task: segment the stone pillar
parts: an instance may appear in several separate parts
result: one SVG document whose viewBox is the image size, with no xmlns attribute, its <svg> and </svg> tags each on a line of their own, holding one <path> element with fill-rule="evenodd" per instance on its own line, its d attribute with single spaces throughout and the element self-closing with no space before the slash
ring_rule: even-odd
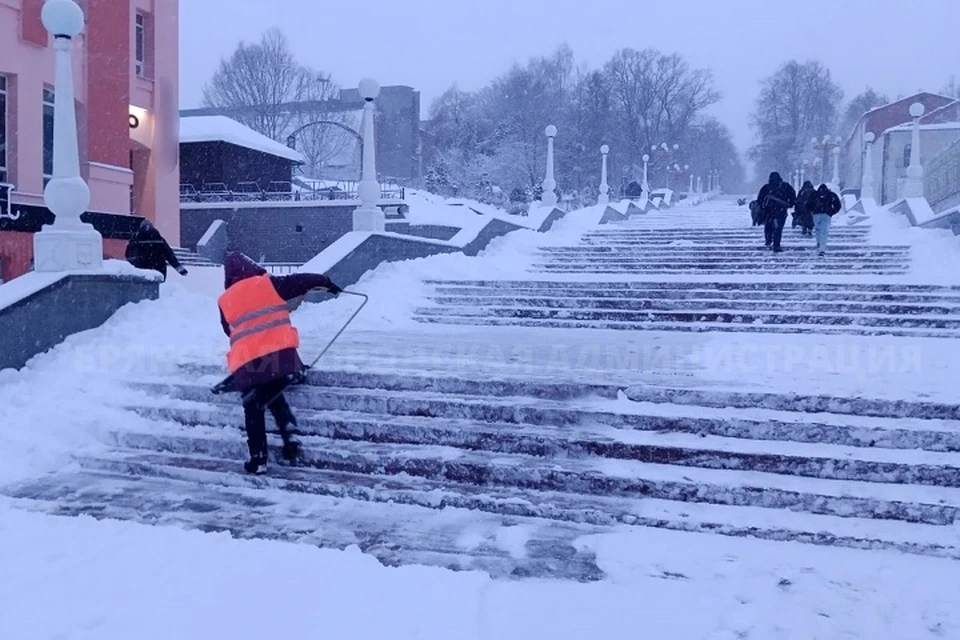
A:
<svg viewBox="0 0 960 640">
<path fill-rule="evenodd" d="M 702 178 L 701 176 L 697 176 L 697 193 L 699 194 L 703 193 L 702 188 Z"/>
<path fill-rule="evenodd" d="M 907 175 L 902 194 L 903 198 L 923 198 L 923 171 L 920 161 L 920 118 L 925 114 L 925 108 L 923 104 L 918 102 L 910 106 L 910 114 L 913 119 L 913 124 L 910 163 L 906 171 Z"/>
<path fill-rule="evenodd" d="M 875 199 L 874 186 L 872 152 L 872 146 L 876 136 L 871 132 L 867 132 L 864 137 L 864 153 L 862 170 L 861 189 L 861 194 L 860 199 Z"/>
<path fill-rule="evenodd" d="M 607 158 L 609 151 L 609 145 L 603 144 L 600 149 L 602 157 L 601 174 L 601 180 L 599 190 L 598 204 L 608 204 L 610 200 L 609 195 L 609 189 L 607 173 Z"/>
<path fill-rule="evenodd" d="M 648 164 L 651 157 L 647 154 L 642 155 L 643 167 L 642 187 L 643 193 L 649 200 L 649 195 L 648 168 Z"/>
<path fill-rule="evenodd" d="M 377 205 L 381 194 L 376 171 L 376 152 L 374 126 L 375 107 L 374 102 L 380 91 L 378 83 L 374 80 L 367 78 L 359 82 L 359 93 L 365 102 L 362 117 L 362 136 L 363 140 L 361 181 L 358 186 L 358 194 L 362 204 L 353 213 L 353 231 L 385 231 L 385 215 Z"/>
<path fill-rule="evenodd" d="M 693 195 L 694 191 L 694 180 L 695 176 L 691 173 L 689 176 L 689 186 L 688 193 Z"/>
<path fill-rule="evenodd" d="M 55 216 L 54 223 L 34 234 L 34 259 L 36 272 L 47 272 L 98 269 L 102 267 L 102 237 L 91 225 L 81 221 L 81 215 L 89 208 L 90 192 L 80 173 L 72 57 L 73 38 L 80 34 L 84 27 L 84 14 L 74 0 L 46 0 L 41 15 L 44 27 L 54 37 L 55 57 L 55 98 L 53 174 L 44 191 L 44 200 L 47 207 Z"/>
<path fill-rule="evenodd" d="M 555 191 L 557 184 L 555 179 L 554 164 L 554 139 L 557 134 L 557 127 L 553 125 L 548 125 L 545 130 L 545 134 L 547 137 L 547 149 L 546 172 L 545 178 L 542 184 L 541 204 L 544 206 L 554 207 L 557 203 L 557 195 Z"/>
</svg>

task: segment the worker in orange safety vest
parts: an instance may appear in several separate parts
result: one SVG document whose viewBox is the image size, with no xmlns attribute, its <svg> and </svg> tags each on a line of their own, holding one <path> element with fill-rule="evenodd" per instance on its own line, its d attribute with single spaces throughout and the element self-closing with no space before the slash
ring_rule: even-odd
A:
<svg viewBox="0 0 960 640">
<path fill-rule="evenodd" d="M 315 289 L 324 289 L 337 296 L 342 290 L 321 274 L 298 273 L 285 276 L 271 276 L 259 265 L 242 253 L 230 252 L 224 261 L 225 291 L 218 299 L 223 329 L 230 339 L 227 361 L 233 389 L 243 394 L 245 422 L 250 460 L 243 465 L 247 473 L 265 473 L 267 465 L 267 446 L 265 412 L 268 408 L 275 420 L 283 440 L 282 457 L 289 461 L 296 460 L 301 445 L 289 435 L 290 426 L 296 426 L 296 420 L 283 394 L 291 377 L 302 374 L 305 368 L 298 354 L 299 335 L 290 318 L 290 304 Z"/>
</svg>

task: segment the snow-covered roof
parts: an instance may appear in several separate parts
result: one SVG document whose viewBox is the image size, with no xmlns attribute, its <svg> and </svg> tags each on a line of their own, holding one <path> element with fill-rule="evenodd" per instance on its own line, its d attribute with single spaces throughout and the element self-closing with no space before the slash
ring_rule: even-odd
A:
<svg viewBox="0 0 960 640">
<path fill-rule="evenodd" d="M 949 130 L 960 129 L 960 122 L 948 122 L 944 123 L 921 124 L 919 128 L 923 131 L 932 130 Z M 887 129 L 887 132 L 900 131 L 912 131 L 913 126 L 912 123 L 907 123 Z"/>
<path fill-rule="evenodd" d="M 180 118 L 180 143 L 222 142 L 276 156 L 300 163 L 305 161 L 301 153 L 263 135 L 233 119 L 220 115 L 211 116 L 186 116 Z"/>
</svg>

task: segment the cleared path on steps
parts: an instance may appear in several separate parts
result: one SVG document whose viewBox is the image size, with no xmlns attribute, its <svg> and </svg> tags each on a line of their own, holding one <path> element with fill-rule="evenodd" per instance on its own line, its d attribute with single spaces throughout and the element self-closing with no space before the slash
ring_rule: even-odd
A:
<svg viewBox="0 0 960 640">
<path fill-rule="evenodd" d="M 355 544 L 389 564 L 419 563 L 486 570 L 496 576 L 594 580 L 604 577 L 579 537 L 637 526 L 958 558 L 957 514 L 960 507 L 960 412 L 954 404 L 932 400 L 852 397 L 816 387 L 788 394 L 709 386 L 691 356 L 715 335 L 751 336 L 761 341 L 777 334 L 891 344 L 922 339 L 946 345 L 955 330 L 960 290 L 901 282 L 910 260 L 910 247 L 876 247 L 866 226 L 836 227 L 836 251 L 821 260 L 808 248 L 765 254 L 760 230 L 744 227 L 745 209 L 710 202 L 702 207 L 655 212 L 589 232 L 572 246 L 545 248 L 533 272 L 498 281 L 434 281 L 432 298 L 415 316 L 420 328 L 346 338 L 304 385 L 289 392 L 305 454 L 297 467 L 273 465 L 265 478 L 238 473 L 245 448 L 237 398 L 211 396 L 208 383 L 223 373 L 215 363 L 185 365 L 178 376 L 143 376 L 129 382 L 136 400 L 124 400 L 130 424 L 109 431 L 109 451 L 82 457 L 74 468 L 3 489 L 28 508 L 66 515 L 85 514 L 339 547 Z M 785 246 L 810 244 L 787 231 Z"/>
</svg>

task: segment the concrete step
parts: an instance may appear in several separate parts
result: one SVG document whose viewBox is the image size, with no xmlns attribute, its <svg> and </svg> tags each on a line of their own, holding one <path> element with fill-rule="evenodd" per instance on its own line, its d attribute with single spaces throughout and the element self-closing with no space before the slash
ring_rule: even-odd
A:
<svg viewBox="0 0 960 640">
<path fill-rule="evenodd" d="M 713 267 L 709 265 L 699 265 L 687 267 L 652 266 L 644 268 L 632 267 L 606 267 L 598 266 L 593 268 L 569 267 L 558 264 L 554 265 L 535 265 L 531 273 L 543 273 L 585 275 L 622 275 L 626 274 L 663 275 L 671 274 L 696 276 L 715 275 L 732 275 L 758 273 L 768 276 L 785 275 L 807 275 L 811 276 L 836 275 L 862 275 L 895 276 L 907 274 L 911 268 L 907 265 L 857 268 L 853 266 L 837 265 L 829 266 L 818 264 L 789 264 L 779 264 L 743 266 L 739 267 L 723 265 Z"/>
<path fill-rule="evenodd" d="M 482 318 L 488 317 L 574 320 L 594 320 L 628 322 L 664 322 L 729 323 L 751 325 L 765 325 L 850 326 L 864 328 L 931 329 L 960 330 L 960 318 L 950 316 L 926 315 L 895 316 L 884 314 L 811 313 L 794 313 L 772 310 L 742 311 L 735 308 L 666 311 L 651 309 L 647 310 L 555 308 L 531 307 L 500 307 L 494 306 L 474 307 L 464 306 L 460 307 L 423 307 L 416 310 L 417 315 L 453 315 Z"/>
<path fill-rule="evenodd" d="M 672 290 L 657 287 L 625 289 L 596 288 L 591 282 L 568 283 L 567 288 L 539 287 L 534 283 L 528 287 L 505 288 L 481 286 L 435 286 L 433 294 L 438 297 L 460 297 L 476 299 L 482 305 L 493 299 L 506 297 L 543 298 L 560 301 L 601 300 L 628 303 L 632 301 L 662 301 L 666 303 L 680 302 L 704 305 L 733 300 L 739 303 L 751 303 L 870 304 L 902 307 L 905 311 L 912 308 L 934 307 L 952 309 L 960 304 L 960 296 L 956 293 L 935 293 L 921 294 L 899 293 L 853 293 L 841 291 L 801 290 L 754 290 L 676 289 Z"/>
<path fill-rule="evenodd" d="M 532 287 L 548 290 L 562 290 L 587 286 L 595 290 L 624 291 L 658 289 L 672 290 L 719 291 L 786 291 L 895 294 L 899 293 L 914 294 L 939 294 L 960 295 L 960 286 L 947 286 L 923 284 L 897 283 L 873 283 L 851 282 L 847 283 L 754 281 L 750 282 L 687 282 L 681 281 L 659 282 L 613 282 L 600 280 L 596 281 L 571 283 L 563 281 L 537 280 L 424 280 L 427 285 L 483 287 L 493 289 L 510 289 Z"/>
<path fill-rule="evenodd" d="M 766 439 L 872 447 L 919 449 L 934 451 L 960 451 L 960 405 L 825 396 L 743 393 L 675 387 L 629 387 L 625 394 L 633 401 L 623 405 L 622 388 L 611 397 L 607 393 L 567 395 L 567 391 L 531 395 L 486 393 L 491 381 L 457 375 L 435 376 L 357 374 L 351 371 L 311 371 L 307 383 L 287 390 L 297 407 L 307 410 L 429 417 L 527 425 L 605 426 L 635 430 L 671 431 L 750 439 Z M 136 405 L 141 409 L 166 409 L 178 402 L 183 408 L 236 407 L 236 395 L 213 396 L 205 385 L 153 381 L 132 384 L 151 395 L 153 402 Z M 743 411 L 776 411 L 780 413 L 745 415 Z M 594 387 L 582 385 L 585 392 Z"/>
<path fill-rule="evenodd" d="M 609 497 L 662 499 L 670 501 L 775 508 L 830 516 L 901 521 L 951 527 L 958 514 L 960 491 L 956 488 L 797 478 L 761 472 L 684 468 L 680 473 L 675 466 L 620 460 L 562 460 L 562 464 L 532 456 L 459 450 L 442 446 L 403 446 L 305 437 L 299 466 L 368 475 L 405 476 L 433 481 L 506 489 L 527 489 Z M 201 435 L 127 431 L 115 433 L 118 447 L 181 455 L 242 459 L 247 445 L 241 438 L 224 438 L 221 429 L 212 429 Z"/>
<path fill-rule="evenodd" d="M 517 295 L 510 298 L 503 292 L 498 295 L 482 295 L 430 296 L 429 300 L 441 307 L 488 307 L 578 309 L 602 309 L 636 311 L 654 310 L 659 311 L 703 311 L 725 309 L 735 312 L 754 311 L 804 313 L 878 314 L 905 316 L 916 315 L 960 316 L 960 301 L 950 305 L 836 302 L 802 300 L 784 301 L 774 299 L 762 300 L 699 299 L 689 300 L 675 300 L 659 298 L 567 297 L 549 297 L 542 295 Z"/>
<path fill-rule="evenodd" d="M 522 318 L 514 317 L 481 317 L 439 313 L 435 315 L 421 315 L 414 318 L 417 322 L 450 326 L 521 327 L 548 329 L 580 329 L 633 331 L 767 333 L 909 337 L 918 338 L 957 338 L 957 332 L 950 330 L 882 328 L 870 328 L 832 325 L 757 325 L 697 322 L 693 323 L 661 322 L 636 322 Z"/>
<path fill-rule="evenodd" d="M 710 469 L 735 469 L 825 479 L 954 487 L 960 487 L 960 451 L 944 453 L 838 445 L 763 441 L 693 434 L 625 430 L 607 426 L 577 426 L 527 425 L 415 416 L 384 416 L 364 413 L 303 411 L 298 413 L 298 426 L 292 431 L 298 436 L 383 444 L 442 446 L 469 451 L 524 455 L 558 460 L 604 458 Z M 141 416 L 158 422 L 167 421 L 180 425 L 214 427 L 242 432 L 243 416 L 242 408 L 211 407 L 194 409 L 137 406 L 134 410 Z"/>
</svg>

